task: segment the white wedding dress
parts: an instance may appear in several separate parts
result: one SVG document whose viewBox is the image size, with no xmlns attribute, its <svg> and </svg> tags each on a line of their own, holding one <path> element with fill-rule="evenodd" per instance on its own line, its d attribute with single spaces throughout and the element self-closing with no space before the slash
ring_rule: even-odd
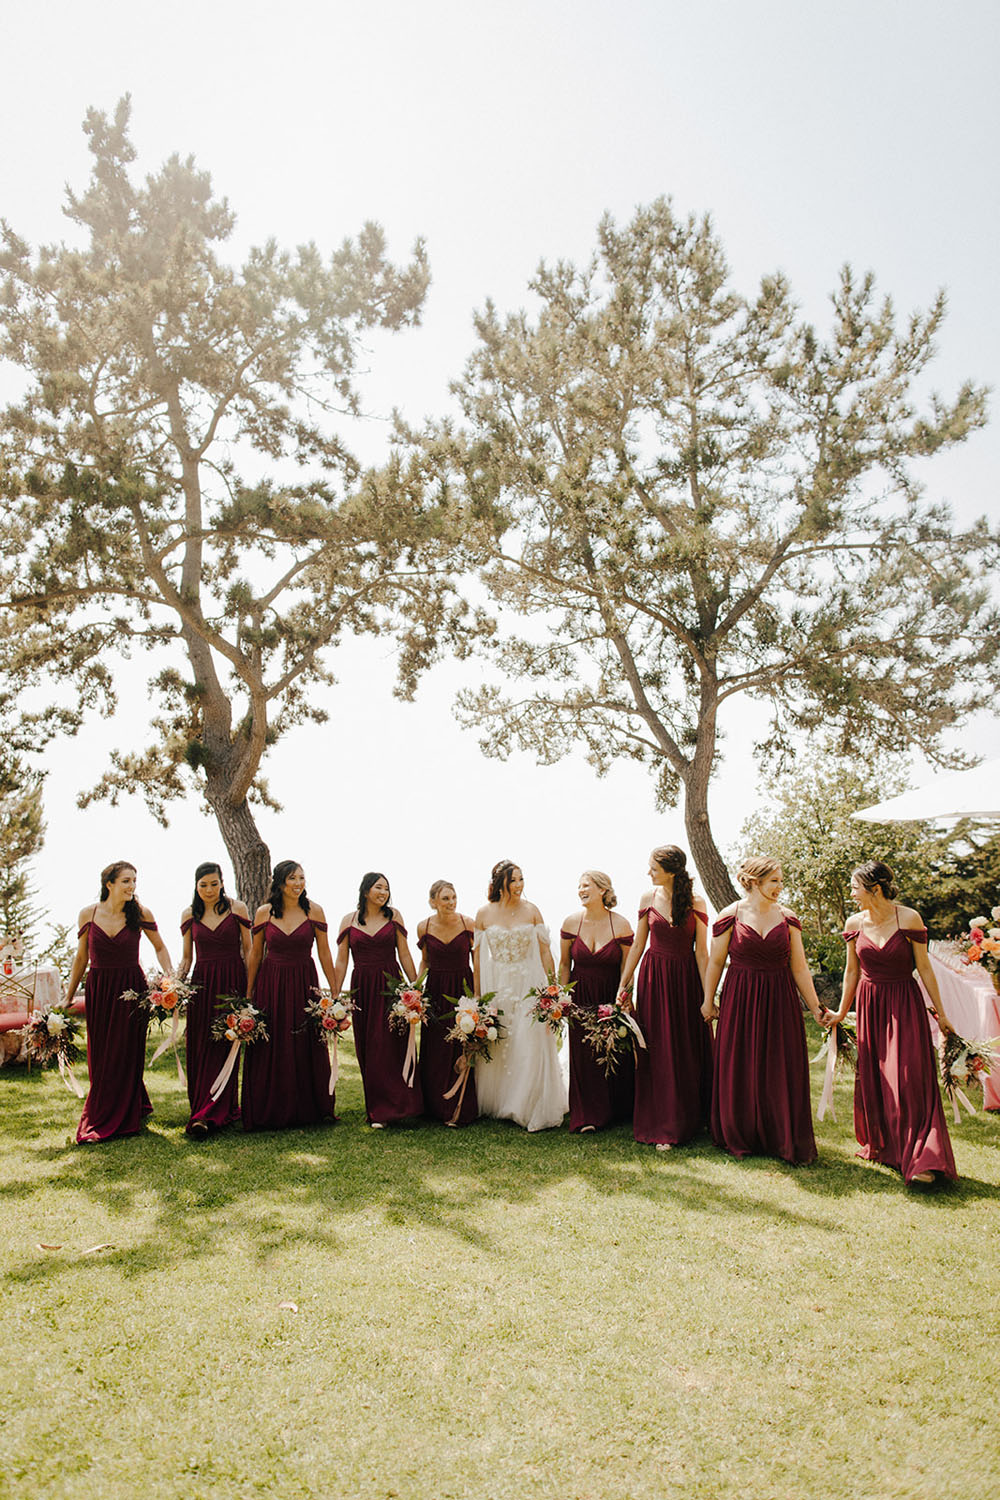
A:
<svg viewBox="0 0 1000 1500">
<path fill-rule="evenodd" d="M 491 1062 L 475 1064 L 477 1099 L 482 1115 L 512 1120 L 531 1132 L 558 1127 L 568 1108 L 568 1085 L 556 1038 L 547 1027 L 530 1019 L 533 1002 L 526 998 L 529 990 L 546 982 L 539 944 L 550 940 L 546 926 L 525 923 L 509 928 L 496 925 L 475 932 L 474 942 L 479 954 L 481 994 L 494 991 L 506 1031 L 504 1038 L 492 1048 Z"/>
</svg>

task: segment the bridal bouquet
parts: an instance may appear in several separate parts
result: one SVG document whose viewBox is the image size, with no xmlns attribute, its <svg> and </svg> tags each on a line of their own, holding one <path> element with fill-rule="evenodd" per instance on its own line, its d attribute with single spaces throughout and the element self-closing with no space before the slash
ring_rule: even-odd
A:
<svg viewBox="0 0 1000 1500">
<path fill-rule="evenodd" d="M 942 1088 L 953 1109 L 954 1123 L 958 1123 L 960 1119 L 959 1103 L 974 1115 L 975 1109 L 963 1091 L 963 1087 L 982 1086 L 983 1079 L 990 1074 L 998 1059 L 997 1053 L 1000 1037 L 988 1041 L 968 1041 L 953 1031 L 945 1034 L 940 1045 Z"/>
<path fill-rule="evenodd" d="M 574 1010 L 571 994 L 572 984 L 564 986 L 552 980 L 548 984 L 530 989 L 527 998 L 535 1001 L 530 1012 L 531 1019 L 545 1025 L 557 1038 L 561 1038 L 563 1030 Z"/>
<path fill-rule="evenodd" d="M 593 1052 L 596 1060 L 608 1078 L 615 1073 L 622 1059 L 630 1054 L 635 1058 L 637 1047 L 646 1049 L 644 1036 L 633 1016 L 617 1003 L 597 1005 L 596 1012 L 575 1008 L 573 1018 L 582 1029 L 585 1039 Z"/>
<path fill-rule="evenodd" d="M 503 1013 L 495 1001 L 495 991 L 479 997 L 473 995 L 466 984 L 464 996 L 457 1001 L 447 997 L 455 1009 L 454 1020 L 446 1034 L 445 1040 L 459 1045 L 461 1050 L 456 1066 L 456 1081 L 442 1097 L 449 1099 L 458 1094 L 454 1113 L 448 1123 L 453 1125 L 458 1122 L 469 1077 L 477 1061 L 490 1061 L 492 1044 L 503 1039 L 505 1031 L 501 1018 Z"/>
<path fill-rule="evenodd" d="M 409 1035 L 402 1070 L 403 1082 L 408 1086 L 412 1085 L 416 1070 L 416 1038 L 419 1025 L 433 1020 L 430 1004 L 424 993 L 422 981 L 415 982 L 402 978 L 388 983 L 389 1004 L 388 1013 L 390 1028 Z"/>
<path fill-rule="evenodd" d="M 23 1029 L 22 1036 L 29 1066 L 33 1063 L 43 1066 L 55 1062 L 68 1089 L 83 1098 L 84 1091 L 75 1077 L 72 1066 L 79 1058 L 80 1019 L 61 1007 L 54 1007 L 48 1011 L 32 1015 Z"/>
<path fill-rule="evenodd" d="M 223 995 L 218 997 L 217 1004 L 223 1012 L 212 1022 L 211 1035 L 213 1040 L 230 1042 L 230 1051 L 220 1072 L 211 1087 L 210 1094 L 214 1102 L 218 1100 L 230 1079 L 242 1046 L 269 1040 L 265 1014 L 249 1000 L 234 996 Z"/>
<path fill-rule="evenodd" d="M 150 1060 L 151 1064 L 156 1062 L 168 1049 L 173 1048 L 179 1078 L 182 1083 L 186 1082 L 178 1048 L 178 1037 L 180 1022 L 195 991 L 195 987 L 173 975 L 160 973 L 155 975 L 142 994 L 132 990 L 123 991 L 121 998 L 127 1002 L 147 1011 L 151 1020 L 162 1027 L 166 1021 L 170 1021 L 170 1030 L 167 1036 L 157 1047 Z"/>
<path fill-rule="evenodd" d="M 832 1119 L 836 1119 L 833 1101 L 833 1090 L 835 1071 L 842 1061 L 852 1070 L 856 1072 L 858 1061 L 856 1018 L 855 1012 L 850 1012 L 835 1026 L 829 1028 L 818 1052 L 811 1062 L 816 1063 L 826 1059 L 826 1068 L 823 1087 L 817 1110 L 817 1118 L 822 1121 L 828 1111 Z"/>
<path fill-rule="evenodd" d="M 353 991 L 345 991 L 334 997 L 314 987 L 311 992 L 315 998 L 306 1002 L 305 1011 L 308 1022 L 312 1024 L 320 1040 L 329 1045 L 331 1063 L 329 1093 L 333 1094 L 339 1075 L 338 1036 L 351 1028 L 354 1009 Z"/>
</svg>

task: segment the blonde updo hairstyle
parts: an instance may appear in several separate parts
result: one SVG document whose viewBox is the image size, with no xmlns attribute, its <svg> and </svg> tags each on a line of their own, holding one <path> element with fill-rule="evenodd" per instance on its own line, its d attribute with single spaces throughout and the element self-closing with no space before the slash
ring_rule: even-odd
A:
<svg viewBox="0 0 1000 1500">
<path fill-rule="evenodd" d="M 780 861 L 772 857 L 763 855 L 756 855 L 745 858 L 741 863 L 737 872 L 737 880 L 744 890 L 749 893 L 753 887 L 772 874 L 780 870 L 781 866 Z"/>
<path fill-rule="evenodd" d="M 583 872 L 583 876 L 599 889 L 602 894 L 602 902 L 606 910 L 610 910 L 617 905 L 617 897 L 610 878 L 605 872 L 595 869 L 588 869 Z"/>
<path fill-rule="evenodd" d="M 450 880 L 444 879 L 437 879 L 431 885 L 429 891 L 429 900 L 432 902 L 438 898 L 444 889 L 456 889 L 454 885 Z"/>
</svg>

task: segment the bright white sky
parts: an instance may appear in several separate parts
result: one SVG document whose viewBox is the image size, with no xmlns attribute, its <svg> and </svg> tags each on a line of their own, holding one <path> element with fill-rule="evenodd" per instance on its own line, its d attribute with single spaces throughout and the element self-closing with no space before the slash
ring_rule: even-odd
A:
<svg viewBox="0 0 1000 1500">
<path fill-rule="evenodd" d="M 326 1 L 176 0 L 170 7 L 53 1 L 4 16 L 5 79 L 0 114 L 5 145 L 0 212 L 31 244 L 64 237 L 63 185 L 83 186 L 89 169 L 81 122 L 89 104 L 108 110 L 128 90 L 141 167 L 153 171 L 170 152 L 193 153 L 240 215 L 232 256 L 267 237 L 331 248 L 370 217 L 382 222 L 400 259 L 418 235 L 426 237 L 434 280 L 422 329 L 380 346 L 367 399 L 383 417 L 395 402 L 414 420 L 446 408 L 448 382 L 472 347 L 471 312 L 490 295 L 504 311 L 526 301 L 525 283 L 541 258 L 586 259 L 602 212 L 626 219 L 637 204 L 670 193 L 680 211 L 712 212 L 739 284 L 749 292 L 766 270 L 784 269 L 805 311 L 821 326 L 840 263 L 871 269 L 904 312 L 948 288 L 950 306 L 933 383 L 949 396 L 964 377 L 997 385 L 1000 362 L 997 183 L 1000 9 L 989 0 L 947 6 L 922 0 L 485 0 Z M 411 707 L 391 700 L 391 648 L 372 642 L 344 653 L 327 729 L 300 729 L 273 754 L 267 772 L 285 811 L 259 816 L 274 859 L 296 857 L 332 922 L 351 905 L 363 870 L 384 869 L 412 931 L 433 877 L 452 878 L 468 913 L 483 900 L 490 865 L 504 855 L 523 863 L 527 892 L 553 927 L 576 905 L 576 876 L 587 865 L 608 869 L 633 922 L 651 845 L 684 837 L 680 812 L 657 816 L 645 776 L 630 766 L 599 782 L 580 757 L 541 771 L 527 758 L 490 762 L 451 718 L 450 701 L 466 670 L 438 668 Z M 114 724 L 99 723 L 47 754 L 47 844 L 34 869 L 44 904 L 63 921 L 95 896 L 98 868 L 119 856 L 138 864 L 141 890 L 172 946 L 196 862 L 225 855 L 214 825 L 191 799 L 162 831 L 139 801 L 78 812 L 74 794 L 100 776 L 110 746 L 139 746 L 147 708 L 138 682 Z M 711 799 L 717 841 L 732 851 L 769 767 L 749 751 L 761 721 L 744 712 L 731 716 L 726 761 Z M 952 503 L 963 521 L 996 510 L 997 422 L 927 470 L 929 492 Z M 994 748 L 995 720 L 985 716 L 962 739 L 980 755 Z M 381 454 L 385 423 L 372 420 L 355 444 L 368 460 Z"/>
</svg>

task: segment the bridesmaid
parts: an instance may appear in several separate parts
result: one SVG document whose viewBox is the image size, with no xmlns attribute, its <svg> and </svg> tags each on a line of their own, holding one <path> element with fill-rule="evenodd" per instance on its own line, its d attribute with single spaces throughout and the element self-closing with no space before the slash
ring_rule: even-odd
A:
<svg viewBox="0 0 1000 1500">
<path fill-rule="evenodd" d="M 855 1131 L 861 1157 L 896 1168 L 907 1184 L 930 1184 L 937 1175 L 954 1180 L 957 1174 L 937 1080 L 937 1068 L 923 998 L 913 976 L 914 966 L 923 982 L 942 1032 L 951 1031 L 927 951 L 927 932 L 916 910 L 896 904 L 897 889 L 891 868 L 873 860 L 853 870 L 850 895 L 861 910 L 846 922 L 847 960 L 841 1004 L 834 1019 L 840 1022 L 856 1000 L 858 1056 L 854 1109 Z"/>
<path fill-rule="evenodd" d="M 756 1154 L 777 1157 L 795 1165 L 813 1162 L 817 1156 L 812 1124 L 806 1039 L 799 994 L 819 1025 L 829 1024 L 829 1013 L 822 1013 L 805 956 L 798 917 L 778 903 L 783 875 L 778 861 L 762 856 L 745 859 L 736 876 L 748 897 L 723 910 L 715 924 L 713 943 L 705 977 L 703 1016 L 719 1020 L 715 1049 L 711 1127 L 715 1143 L 737 1157 Z M 717 1011 L 714 997 L 728 953 L 729 965 Z"/>
<path fill-rule="evenodd" d="M 313 1031 L 305 1016 L 305 1006 L 318 982 L 312 955 L 313 944 L 332 993 L 338 992 L 323 909 L 306 896 L 304 871 L 297 861 L 287 860 L 275 865 L 268 900 L 255 911 L 252 948 L 247 968 L 247 994 L 267 1015 L 269 1040 L 247 1047 L 243 1068 L 242 1121 L 245 1131 L 298 1127 L 336 1119 L 334 1094 L 330 1091 L 330 1065 L 326 1045 Z"/>
<path fill-rule="evenodd" d="M 86 968 L 85 1009 L 90 1088 L 76 1135 L 77 1143 L 90 1143 L 137 1133 L 152 1109 L 143 1080 L 148 1013 L 137 1005 L 123 1002 L 120 997 L 125 990 L 146 991 L 146 980 L 137 958 L 142 932 L 150 939 L 163 973 L 171 972 L 171 961 L 152 914 L 135 898 L 136 868 L 126 861 L 116 861 L 100 872 L 100 901 L 80 911 L 78 947 L 69 976 L 65 1004 L 70 1005 Z"/>
<path fill-rule="evenodd" d="M 183 951 L 179 974 L 185 979 L 191 970 L 193 951 L 195 959 L 192 982 L 197 989 L 186 1011 L 186 1055 L 190 1116 L 185 1133 L 198 1139 L 238 1120 L 238 1072 L 235 1068 L 219 1100 L 213 1101 L 209 1092 L 229 1053 L 229 1042 L 212 1040 L 211 1029 L 215 1016 L 218 995 L 244 995 L 247 983 L 247 967 L 251 951 L 250 917 L 244 904 L 225 895 L 221 865 L 208 861 L 196 867 L 194 895 L 181 920 Z"/>
<path fill-rule="evenodd" d="M 389 1026 L 387 983 L 401 978 L 400 965 L 408 980 L 415 981 L 416 971 L 407 943 L 402 917 L 392 906 L 388 879 L 379 872 L 368 872 L 361 881 L 357 909 L 342 917 L 337 943 L 337 961 L 332 987 L 335 993 L 342 988 L 349 961 L 353 960 L 353 986 L 355 994 L 354 1042 L 363 1082 L 367 1121 L 375 1130 L 422 1113 L 423 1104 L 419 1073 L 411 1086 L 404 1083 L 402 1073 L 409 1038 Z"/>
<path fill-rule="evenodd" d="M 420 1073 L 425 1113 L 448 1124 L 467 1125 L 478 1117 L 474 1069 L 467 1082 L 458 1119 L 453 1122 L 455 1098 L 445 1099 L 445 1095 L 457 1081 L 456 1064 L 461 1053 L 459 1044 L 445 1041 L 445 1031 L 454 1013 L 447 999 L 460 999 L 465 985 L 472 989 L 473 975 L 470 957 L 473 939 L 473 923 L 470 918 L 457 912 L 457 896 L 454 886 L 446 880 L 437 880 L 430 886 L 429 899 L 434 914 L 418 923 L 417 944 L 423 954 L 418 977 L 427 974 L 426 993 L 438 1023 L 423 1027 L 420 1047 Z"/>
<path fill-rule="evenodd" d="M 647 869 L 654 886 L 641 899 L 636 942 L 622 972 L 621 1002 L 628 1006 L 628 986 L 642 958 L 636 987 L 636 1015 L 648 1047 L 639 1051 L 636 1072 L 633 1128 L 635 1139 L 664 1151 L 691 1140 L 709 1121 L 712 1072 L 712 1034 L 701 1013 L 702 983 L 707 963 L 707 912 L 703 898 L 695 895 L 684 851 L 672 844 L 653 849 Z M 648 940 L 649 952 L 643 957 Z"/>
<path fill-rule="evenodd" d="M 600 1004 L 613 1004 L 620 987 L 627 950 L 634 940 L 630 923 L 612 913 L 617 901 L 609 876 L 598 870 L 588 870 L 581 875 L 577 889 L 582 908 L 566 918 L 562 925 L 559 976 L 561 984 L 573 983 L 574 1006 L 594 1013 Z M 572 1023 L 569 1028 L 569 1131 L 589 1133 L 632 1115 L 634 1065 L 622 1058 L 613 1074 L 606 1075 L 581 1031 Z"/>
</svg>

